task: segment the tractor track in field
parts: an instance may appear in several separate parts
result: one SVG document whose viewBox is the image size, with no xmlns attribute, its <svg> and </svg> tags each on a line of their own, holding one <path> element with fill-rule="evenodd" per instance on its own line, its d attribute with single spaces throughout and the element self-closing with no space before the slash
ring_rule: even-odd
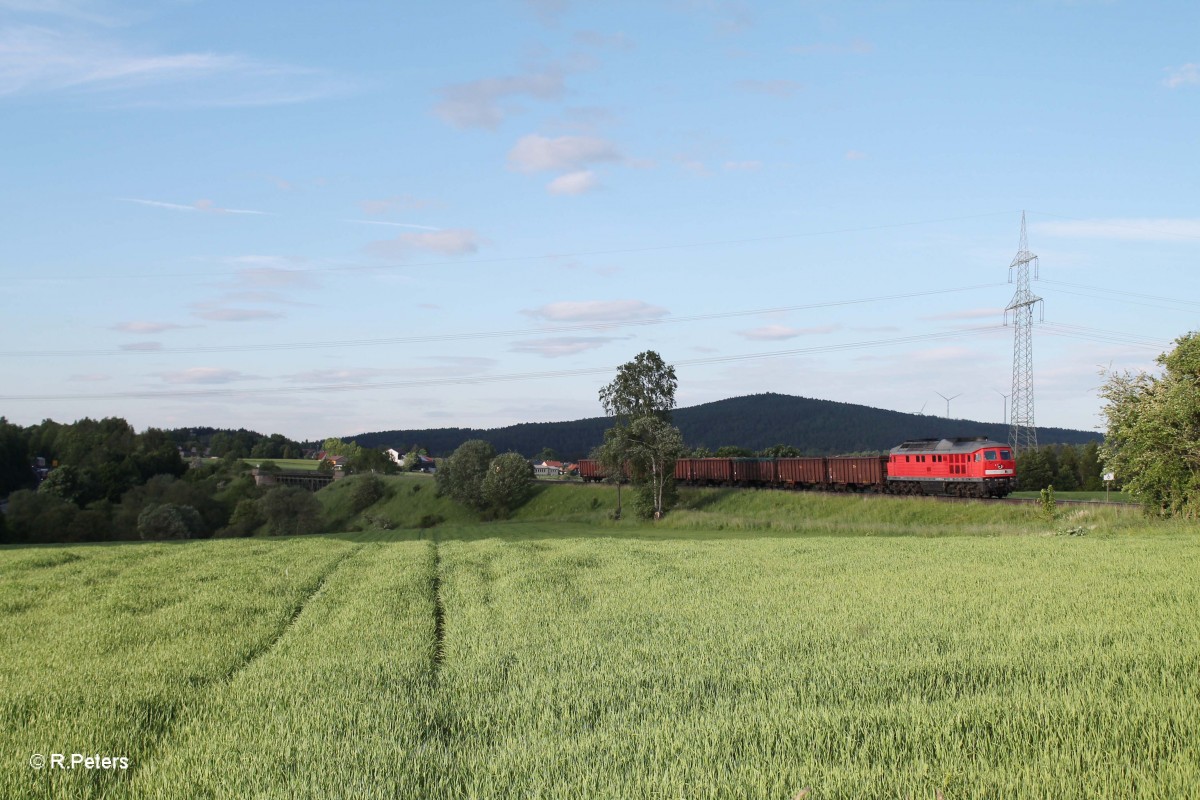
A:
<svg viewBox="0 0 1200 800">
<path fill-rule="evenodd" d="M 328 580 L 348 559 L 362 550 L 365 545 L 359 544 L 336 559 L 318 578 L 314 587 L 303 595 L 293 607 L 285 622 L 272 634 L 223 673 L 193 684 L 196 696 L 185 702 L 176 703 L 167 708 L 159 710 L 157 722 L 153 726 L 158 730 L 146 749 L 131 759 L 130 778 L 135 777 L 138 772 L 157 758 L 163 746 L 189 715 L 187 706 L 193 706 L 202 695 L 218 685 L 231 683 L 258 660 L 271 652 L 292 628 L 310 602 L 320 595 Z"/>
<path fill-rule="evenodd" d="M 445 613 L 443 601 L 441 546 L 436 537 L 433 541 L 434 555 L 431 582 L 431 592 L 434 608 L 434 644 L 431 663 L 431 673 L 432 681 L 436 684 L 439 677 L 445 654 Z"/>
</svg>

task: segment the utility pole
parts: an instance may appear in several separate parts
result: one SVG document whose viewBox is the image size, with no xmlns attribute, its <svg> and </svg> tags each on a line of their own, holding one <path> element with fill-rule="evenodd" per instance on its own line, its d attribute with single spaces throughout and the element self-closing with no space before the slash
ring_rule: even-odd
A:
<svg viewBox="0 0 1200 800">
<path fill-rule="evenodd" d="M 1005 311 L 1005 325 L 1011 311 L 1015 330 L 1011 398 L 1011 407 L 1009 444 L 1015 452 L 1037 447 L 1036 429 L 1034 423 L 1034 399 L 1032 373 L 1032 339 L 1033 307 L 1043 299 L 1033 294 L 1030 288 L 1031 265 L 1033 278 L 1038 279 L 1038 257 L 1028 250 L 1025 213 L 1022 212 L 1019 250 L 1009 266 L 1009 283 L 1014 282 L 1014 269 L 1016 273 L 1016 291 Z"/>
<path fill-rule="evenodd" d="M 962 395 L 962 393 L 957 394 L 953 396 L 948 397 L 937 392 L 936 393 L 946 401 L 946 417 L 949 418 L 950 416 L 950 401 Z"/>
</svg>

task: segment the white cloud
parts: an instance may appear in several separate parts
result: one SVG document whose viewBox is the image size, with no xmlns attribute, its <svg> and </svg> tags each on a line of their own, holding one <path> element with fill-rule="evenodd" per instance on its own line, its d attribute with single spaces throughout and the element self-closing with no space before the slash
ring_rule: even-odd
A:
<svg viewBox="0 0 1200 800">
<path fill-rule="evenodd" d="M 953 321 L 983 319 L 1000 320 L 1005 311 L 1001 308 L 977 308 L 923 316 L 919 319 L 926 321 Z"/>
<path fill-rule="evenodd" d="M 568 0 L 525 0 L 525 4 L 536 14 L 543 23 L 549 26 L 555 26 L 561 17 L 568 9 L 569 5 Z"/>
<path fill-rule="evenodd" d="M 602 138 L 585 136 L 567 136 L 551 138 L 535 134 L 523 136 L 508 154 L 510 168 L 523 172 L 554 171 L 575 171 L 593 163 L 622 161 L 622 155 L 614 144 Z"/>
<path fill-rule="evenodd" d="M 1200 218 L 1112 218 L 1101 219 L 1035 223 L 1030 227 L 1040 235 L 1055 236 L 1069 238 L 1089 238 L 1140 241 L 1174 241 L 1200 238 Z"/>
<path fill-rule="evenodd" d="M 189 205 L 153 200 L 134 198 L 120 198 L 126 201 L 143 205 L 171 210 L 187 212 L 198 212 L 218 214 L 255 215 L 269 215 L 269 212 L 254 210 L 225 208 L 217 206 L 210 199 L 199 199 Z"/>
<path fill-rule="evenodd" d="M 867 153 L 857 150 L 851 149 L 846 152 L 844 156 L 846 160 L 863 160 L 867 158 Z"/>
<path fill-rule="evenodd" d="M 180 371 L 164 373 L 160 376 L 164 382 L 175 384 L 222 384 L 255 379 L 256 376 L 248 375 L 237 370 L 209 367 L 195 367 Z"/>
<path fill-rule="evenodd" d="M 67 380 L 74 382 L 99 382 L 113 379 L 111 375 L 100 373 L 91 373 L 89 374 L 78 374 L 70 376 Z"/>
<path fill-rule="evenodd" d="M 371 216 L 403 211 L 421 210 L 432 206 L 434 202 L 409 195 L 400 195 L 386 198 L 360 201 L 359 205 L 364 214 Z"/>
<path fill-rule="evenodd" d="M 1177 67 L 1167 68 L 1168 76 L 1163 83 L 1170 88 L 1178 88 L 1182 86 L 1200 84 L 1200 64 L 1194 63 L 1187 63 Z"/>
<path fill-rule="evenodd" d="M 565 301 L 548 304 L 534 309 L 528 309 L 520 312 L 528 316 L 555 322 L 603 322 L 661 318 L 670 314 L 666 309 L 636 300 L 617 300 L 615 301 Z"/>
<path fill-rule="evenodd" d="M 260 62 L 234 54 L 202 53 L 157 54 L 133 52 L 117 41 L 78 32 L 68 32 L 32 25 L 11 25 L 0 31 L 0 96 L 71 90 L 104 91 L 111 96 L 136 91 L 138 95 L 122 95 L 128 103 L 148 104 L 147 97 L 156 98 L 152 104 L 172 106 L 249 106 L 301 102 L 342 91 L 318 71 L 288 65 Z M 147 96 L 147 89 L 173 89 Z"/>
<path fill-rule="evenodd" d="M 575 33 L 573 37 L 576 43 L 595 48 L 622 51 L 630 51 L 636 48 L 633 42 L 625 33 L 607 34 L 592 30 L 583 30 Z"/>
<path fill-rule="evenodd" d="M 595 174 L 589 170 L 580 170 L 557 177 L 547 185 L 547 191 L 552 194 L 559 195 L 577 195 L 585 193 L 595 188 L 599 185 Z"/>
<path fill-rule="evenodd" d="M 126 333 L 145 334 L 154 334 L 176 329 L 180 329 L 186 327 L 181 325 L 173 323 L 140 321 L 132 321 L 128 322 L 118 323 L 112 326 L 110 329 Z"/>
<path fill-rule="evenodd" d="M 735 82 L 735 87 L 743 91 L 767 95 L 780 98 L 790 98 L 803 89 L 804 85 L 796 81 L 785 79 L 770 79 L 766 80 L 754 79 L 747 79 Z"/>
<path fill-rule="evenodd" d="M 418 224 L 376 220 L 359 220 L 351 219 L 346 221 L 351 223 L 373 225 L 411 229 L 433 231 L 443 230 L 435 226 L 431 226 Z"/>
<path fill-rule="evenodd" d="M 391 258 L 400 258 L 407 257 L 418 251 L 432 252 L 444 255 L 468 255 L 479 251 L 480 239 L 477 233 L 468 229 L 443 229 L 437 231 L 421 233 L 404 233 L 394 239 L 374 242 L 367 246 L 368 251 L 379 256 Z"/>
<path fill-rule="evenodd" d="M 336 384 L 359 383 L 367 382 L 374 378 L 398 375 L 400 370 L 375 368 L 343 368 L 341 369 L 323 369 L 285 375 L 283 379 L 294 383 L 309 384 Z"/>
<path fill-rule="evenodd" d="M 558 337 L 535 340 L 527 340 L 515 342 L 509 348 L 512 352 L 536 354 L 548 358 L 554 358 L 574 355 L 601 347 L 609 342 L 617 340 L 617 337 Z"/>
<path fill-rule="evenodd" d="M 516 108 L 502 102 L 509 98 L 524 96 L 544 100 L 556 100 L 564 94 L 563 72 L 555 67 L 539 72 L 533 72 L 523 75 L 495 78 L 487 78 L 446 86 L 441 90 L 442 100 L 434 109 L 436 115 L 448 123 L 459 128 L 481 128 L 496 129 Z"/>
<path fill-rule="evenodd" d="M 311 273 L 299 270 L 263 266 L 259 267 L 241 269 L 237 271 L 237 278 L 245 284 L 262 287 L 289 287 L 313 284 L 313 277 Z"/>
<path fill-rule="evenodd" d="M 284 317 L 283 313 L 259 309 L 217 308 L 211 308 L 193 312 L 193 316 L 211 321 L 230 322 L 241 322 L 268 319 L 275 319 Z"/>
<path fill-rule="evenodd" d="M 139 352 L 150 352 L 162 350 L 162 343 L 155 341 L 138 342 L 119 345 L 121 350 Z"/>
<path fill-rule="evenodd" d="M 377 378 L 385 378 L 417 380 L 454 378 L 476 376 L 494 367 L 498 362 L 494 359 L 483 357 L 454 357 L 439 356 L 420 359 L 429 363 L 418 366 L 392 367 L 346 367 L 310 370 L 281 376 L 283 380 L 303 384 L 345 384 L 368 383 Z"/>
<path fill-rule="evenodd" d="M 797 328 L 780 325 L 770 325 L 754 329 L 737 332 L 744 338 L 752 340 L 777 341 L 790 339 L 806 335 L 831 333 L 839 327 L 834 325 L 804 328 Z"/>
<path fill-rule="evenodd" d="M 797 46 L 790 49 L 792 53 L 803 55 L 836 54 L 867 54 L 873 52 L 874 48 L 873 44 L 863 39 L 854 39 L 845 44 L 831 43 L 817 43 Z"/>
</svg>

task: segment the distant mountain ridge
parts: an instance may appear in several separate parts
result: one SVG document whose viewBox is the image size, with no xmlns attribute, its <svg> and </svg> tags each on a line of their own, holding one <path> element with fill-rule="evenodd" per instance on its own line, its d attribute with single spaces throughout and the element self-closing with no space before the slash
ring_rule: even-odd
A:
<svg viewBox="0 0 1200 800">
<path fill-rule="evenodd" d="M 731 398 L 673 411 L 673 421 L 681 430 L 688 448 L 733 445 L 759 450 L 779 444 L 792 445 L 813 456 L 888 450 L 906 439 L 983 435 L 998 441 L 1008 440 L 1008 425 L 904 413 L 853 404 L 770 393 Z M 379 431 L 346 438 L 364 447 L 405 449 L 416 443 L 436 456 L 447 455 L 465 441 L 478 438 L 489 441 L 499 452 L 515 451 L 531 457 L 549 446 L 563 459 L 574 460 L 585 456 L 602 441 L 604 431 L 613 424 L 611 418 L 597 417 L 566 422 L 526 423 L 491 429 L 453 428 Z M 1081 444 L 1102 439 L 1100 433 L 1069 429 L 1038 427 L 1039 444 Z"/>
</svg>

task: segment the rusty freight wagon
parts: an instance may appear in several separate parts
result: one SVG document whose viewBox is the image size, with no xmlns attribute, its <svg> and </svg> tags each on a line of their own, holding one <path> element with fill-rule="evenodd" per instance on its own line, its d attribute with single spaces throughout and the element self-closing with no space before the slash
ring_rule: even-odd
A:
<svg viewBox="0 0 1200 800">
<path fill-rule="evenodd" d="M 733 483 L 733 473 L 732 460 L 727 458 L 686 458 L 677 460 L 675 475 L 676 479 L 687 483 L 703 485 L 724 485 Z"/>
<path fill-rule="evenodd" d="M 778 482 L 774 458 L 733 458 L 732 463 L 733 481 L 740 485 L 751 485 L 770 486 Z"/>
<path fill-rule="evenodd" d="M 819 487 L 825 485 L 829 479 L 825 457 L 783 457 L 776 459 L 776 470 L 779 483 L 784 486 L 792 488 L 806 488 Z"/>
<path fill-rule="evenodd" d="M 833 457 L 826 459 L 827 466 L 828 482 L 834 489 L 860 490 L 873 489 L 883 491 L 886 486 L 886 471 L 887 457 L 872 456 L 860 457 Z"/>
</svg>

